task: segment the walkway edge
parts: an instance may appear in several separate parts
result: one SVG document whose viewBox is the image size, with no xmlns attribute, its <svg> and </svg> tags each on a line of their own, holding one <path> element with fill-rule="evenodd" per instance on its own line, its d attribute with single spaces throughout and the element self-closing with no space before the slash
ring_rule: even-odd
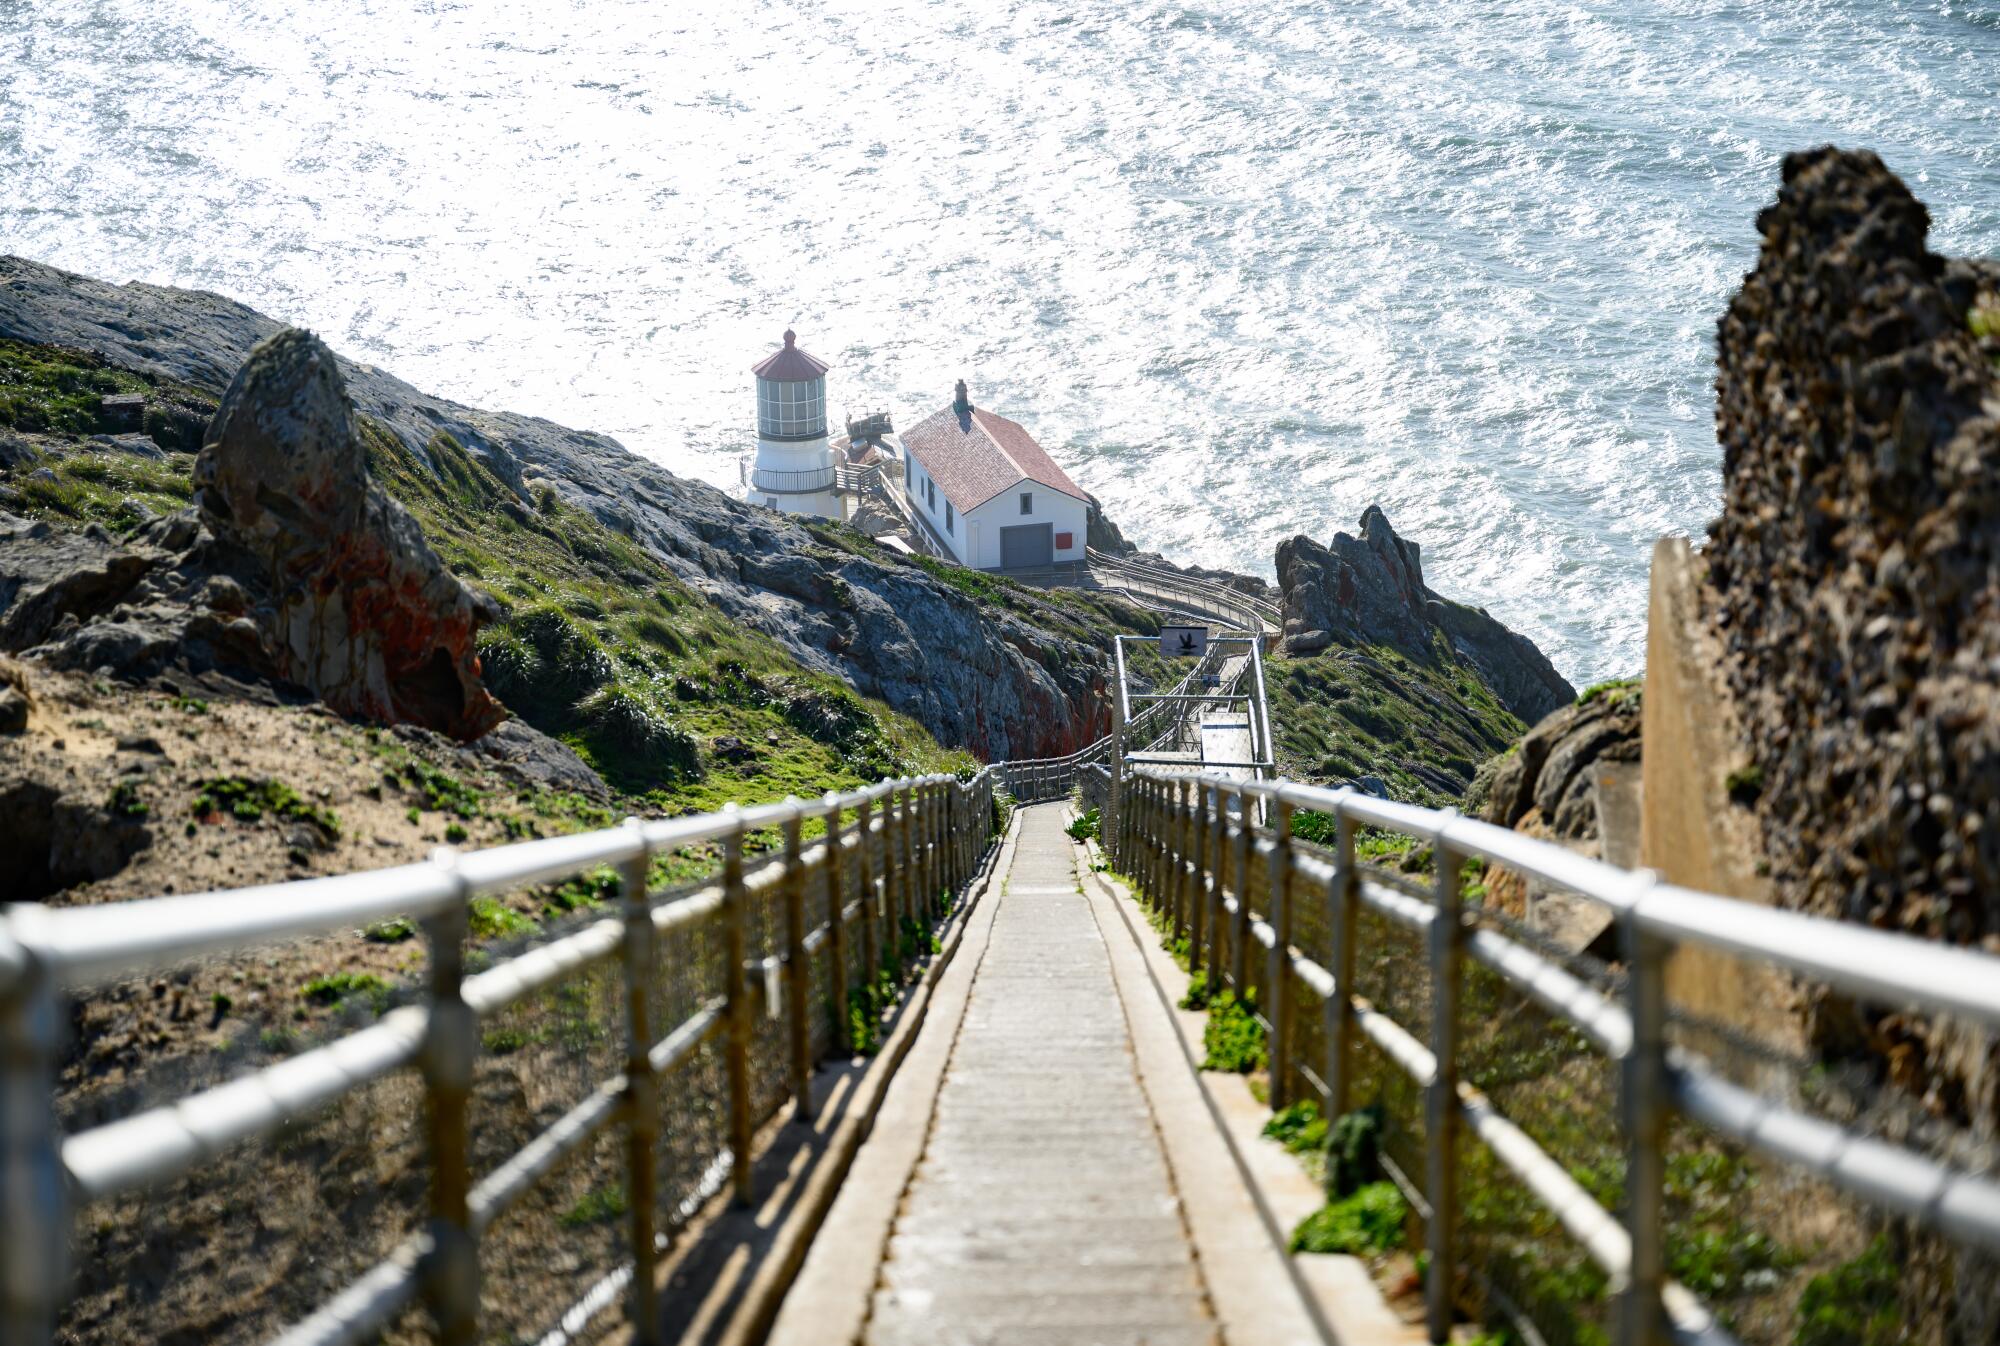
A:
<svg viewBox="0 0 2000 1346">
<path fill-rule="evenodd" d="M 1077 867 L 1110 957 L 1114 982 L 1124 1008 L 1141 1081 L 1150 1103 L 1223 1339 L 1232 1346 L 1319 1346 L 1332 1340 L 1291 1265 L 1283 1243 L 1271 1239 L 1268 1214 L 1188 1049 L 1179 1023 L 1152 964 L 1147 934 L 1134 927 L 1122 893 L 1092 869 L 1090 853 L 1077 847 Z"/>
<path fill-rule="evenodd" d="M 862 1086 L 872 1090 L 832 1142 L 834 1159 L 816 1175 L 796 1228 L 786 1236 L 795 1244 L 781 1278 L 755 1292 L 758 1302 L 739 1321 L 758 1330 L 730 1334 L 731 1345 L 823 1346 L 860 1340 L 897 1210 L 924 1148 L 935 1103 L 979 959 L 984 950 L 998 905 L 993 888 L 1008 872 L 1019 839 L 1020 809 L 1015 809 L 1005 835 L 945 940 L 918 1002 L 898 1022 L 882 1052 L 890 1064 Z M 919 1046 L 917 1036 L 934 1009 L 949 1030 L 933 1034 Z M 876 1142 L 856 1160 L 865 1140 Z"/>
<path fill-rule="evenodd" d="M 1289 1229 L 1322 1203 L 1316 1186 L 1281 1148 L 1262 1139 L 1263 1109 L 1239 1077 L 1214 1078 L 1200 1070 L 1202 1014 L 1177 1009 L 1187 979 L 1158 940 L 1138 902 L 1124 883 L 1096 867 L 1103 857 L 1094 845 L 1077 843 L 1079 871 L 1088 876 L 1085 885 L 1116 911 L 1172 1032 L 1179 1059 L 1233 1163 L 1235 1176 L 1253 1204 L 1264 1245 L 1284 1264 L 1290 1290 L 1312 1322 L 1312 1340 L 1338 1346 L 1422 1346 L 1426 1337 L 1421 1327 L 1404 1323 L 1389 1307 L 1359 1258 L 1331 1255 L 1292 1255 L 1289 1251 Z M 1227 1307 L 1218 1299 L 1217 1310 L 1229 1330 Z M 1235 1087 L 1225 1099 L 1218 1088 Z"/>
</svg>

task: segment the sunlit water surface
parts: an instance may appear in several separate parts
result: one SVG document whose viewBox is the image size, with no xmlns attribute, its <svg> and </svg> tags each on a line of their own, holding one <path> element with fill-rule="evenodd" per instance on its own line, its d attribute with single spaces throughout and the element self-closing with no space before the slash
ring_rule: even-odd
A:
<svg viewBox="0 0 2000 1346">
<path fill-rule="evenodd" d="M 1119 0 L 921 5 L 870 0 L 726 0 L 300 4 L 293 0 L 0 0 L 0 247 L 101 276 L 215 289 L 317 330 L 339 347 L 442 394 L 608 432 L 675 470 L 734 486 L 754 407 L 746 369 L 790 323 L 833 370 L 832 410 L 891 409 L 908 424 L 967 377 L 977 401 L 1023 421 L 1141 543 L 1182 559 L 1269 573 L 1280 538 L 1350 527 L 1371 500 L 1424 546 L 1430 580 L 1530 633 L 1577 683 L 1638 668 L 1650 540 L 1701 529 L 1719 500 L 1710 393 L 1713 321 L 1754 253 L 1753 215 L 1773 194 L 1782 152 L 1827 141 L 1876 147 L 1931 205 L 1942 250 L 2000 254 L 2000 9 L 1991 3 L 1436 0 L 1203 6 Z"/>
</svg>

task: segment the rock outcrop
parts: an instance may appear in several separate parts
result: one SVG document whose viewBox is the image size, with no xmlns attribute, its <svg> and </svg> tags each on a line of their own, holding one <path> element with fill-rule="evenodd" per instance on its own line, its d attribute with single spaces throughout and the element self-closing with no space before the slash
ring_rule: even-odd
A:
<svg viewBox="0 0 2000 1346">
<path fill-rule="evenodd" d="M 347 717 L 427 727 L 464 741 L 479 738 L 506 716 L 481 683 L 474 643 L 479 624 L 498 614 L 490 600 L 474 594 L 442 565 L 407 512 L 370 483 L 365 454 L 352 425 L 352 411 L 333 353 L 307 332 L 291 328 L 258 344 L 230 384 L 194 469 L 201 520 L 225 543 L 255 559 L 267 598 L 255 611 L 259 632 L 279 671 Z"/>
<path fill-rule="evenodd" d="M 1787 156 L 1777 203 L 1760 214 L 1761 255 L 1719 326 L 1717 424 L 1724 452 L 1725 506 L 1706 551 L 1712 618 L 1734 660 L 1732 682 L 1759 765 L 1774 876 L 1790 901 L 1809 909 L 1959 942 L 2000 941 L 2000 376 L 2000 288 L 1994 269 L 1947 261 L 1926 249 L 1928 211 L 1874 155 L 1827 149 Z"/>
<path fill-rule="evenodd" d="M 651 550 L 678 576 L 733 619 L 772 638 L 808 669 L 830 673 L 919 721 L 941 741 L 996 758 L 1061 754 L 1084 744 L 1106 728 L 1102 646 L 1060 609 L 1036 610 L 1031 596 L 1003 609 L 987 605 L 920 567 L 849 549 L 835 531 L 736 501 L 706 484 L 679 478 L 605 437 L 530 417 L 478 410 L 431 396 L 373 367 L 339 360 L 353 408 L 387 427 L 412 453 L 425 458 L 437 433 L 446 432 L 528 502 L 541 486 Z M 141 284 L 113 285 L 20 258 L 0 256 L 0 336 L 91 351 L 122 367 L 200 387 L 222 388 L 258 342 L 278 333 L 281 324 L 219 295 Z"/>
<path fill-rule="evenodd" d="M 1636 685 L 1617 685 L 1559 709 L 1537 723 L 1512 751 L 1485 764 L 1467 795 L 1467 808 L 1497 825 L 1516 829 L 1526 823 L 1542 834 L 1593 849 L 1600 835 L 1595 768 L 1610 764 L 1637 765 L 1641 751 L 1642 698 Z"/>
<path fill-rule="evenodd" d="M 480 682 L 472 640 L 489 607 L 444 569 L 407 513 L 371 485 L 331 353 L 307 333 L 289 330 L 260 345 L 232 383 L 197 463 L 198 507 L 154 519 L 121 541 L 97 526 L 74 532 L 0 513 L 0 651 L 27 654 L 49 666 L 139 681 L 154 680 L 266 701 L 316 699 L 355 719 L 422 726 L 464 741 L 479 738 L 506 716 Z"/>
<path fill-rule="evenodd" d="M 1371 504 L 1361 517 L 1359 538 L 1340 531 L 1324 546 L 1302 535 L 1280 544 L 1276 556 L 1284 622 L 1284 652 L 1294 656 L 1314 655 L 1332 645 L 1388 645 L 1419 661 L 1454 659 L 1472 667 L 1510 712 L 1532 724 L 1577 695 L 1532 641 L 1510 630 L 1483 610 L 1446 600 L 1425 586 L 1419 545 L 1398 535 L 1380 508 Z"/>
</svg>

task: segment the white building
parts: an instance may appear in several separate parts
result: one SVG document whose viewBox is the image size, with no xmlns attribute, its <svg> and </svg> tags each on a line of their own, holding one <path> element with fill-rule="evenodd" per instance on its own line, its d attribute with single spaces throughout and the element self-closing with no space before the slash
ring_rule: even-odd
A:
<svg viewBox="0 0 2000 1346">
<path fill-rule="evenodd" d="M 758 437 L 754 465 L 745 482 L 745 499 L 774 509 L 838 519 L 843 517 L 842 497 L 837 492 L 834 459 L 829 447 L 825 408 L 825 375 L 830 366 L 797 346 L 793 330 L 783 333 L 783 347 L 753 366 L 758 401 Z"/>
<path fill-rule="evenodd" d="M 1010 570 L 1085 560 L 1088 498 L 1019 424 L 971 405 L 964 381 L 957 383 L 955 401 L 903 434 L 906 497 L 913 514 L 960 564 L 982 570 Z"/>
</svg>

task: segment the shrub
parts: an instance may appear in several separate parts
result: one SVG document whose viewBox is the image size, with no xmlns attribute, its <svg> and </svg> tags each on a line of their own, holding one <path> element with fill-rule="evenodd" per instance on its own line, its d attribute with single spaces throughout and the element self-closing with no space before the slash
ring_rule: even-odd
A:
<svg viewBox="0 0 2000 1346">
<path fill-rule="evenodd" d="M 1205 1057 L 1202 1068 L 1213 1072 L 1247 1074 L 1263 1068 L 1267 1062 L 1264 1029 L 1254 1016 L 1255 990 L 1249 987 L 1240 999 L 1233 991 L 1225 990 L 1210 1000 L 1204 1032 Z"/>
<path fill-rule="evenodd" d="M 1292 1234 L 1289 1247 L 1295 1252 L 1365 1255 L 1389 1251 L 1404 1244 L 1409 1208 L 1399 1189 L 1392 1182 L 1374 1182 L 1328 1204 L 1305 1219 Z"/>
<path fill-rule="evenodd" d="M 1080 842 L 1100 838 L 1100 809 L 1092 808 L 1072 821 L 1065 830 L 1072 839 Z"/>
<path fill-rule="evenodd" d="M 196 818 L 205 820 L 226 814 L 244 822 L 256 822 L 266 814 L 310 823 L 331 841 L 340 837 L 340 825 L 337 815 L 330 810 L 309 803 L 288 786 L 275 780 L 256 780 L 240 777 L 217 777 L 201 783 L 191 809 Z"/>
<path fill-rule="evenodd" d="M 699 749 L 694 736 L 651 707 L 645 699 L 628 687 L 614 685 L 598 691 L 580 708 L 600 748 L 619 758 L 636 759 L 650 775 L 695 774 L 699 764 Z"/>
<path fill-rule="evenodd" d="M 390 985 L 374 974 L 343 971 L 320 976 L 309 981 L 300 989 L 300 997 L 312 1004 L 327 1008 L 339 1004 L 352 996 L 365 995 L 379 1014 L 386 1007 L 391 993 Z"/>
<path fill-rule="evenodd" d="M 1378 1105 L 1345 1113 L 1337 1119 L 1327 1134 L 1329 1191 L 1338 1196 L 1346 1196 L 1378 1181 L 1382 1175 L 1380 1160 L 1380 1140 L 1384 1119 L 1384 1112 Z"/>
<path fill-rule="evenodd" d="M 565 1227 L 579 1227 L 615 1219 L 627 1213 L 628 1202 L 622 1185 L 590 1190 L 559 1217 Z"/>
<path fill-rule="evenodd" d="M 1887 1235 L 1879 1235 L 1860 1256 L 1810 1279 L 1800 1297 L 1794 1346 L 1889 1346 L 1900 1338 L 1900 1316 L 1896 1302 L 1900 1271 Z"/>
<path fill-rule="evenodd" d="M 1263 1129 L 1263 1134 L 1282 1143 L 1290 1153 L 1306 1154 L 1320 1151 L 1325 1147 L 1328 1129 L 1317 1105 L 1309 1101 L 1302 1101 L 1290 1105 L 1272 1116 Z"/>
</svg>

